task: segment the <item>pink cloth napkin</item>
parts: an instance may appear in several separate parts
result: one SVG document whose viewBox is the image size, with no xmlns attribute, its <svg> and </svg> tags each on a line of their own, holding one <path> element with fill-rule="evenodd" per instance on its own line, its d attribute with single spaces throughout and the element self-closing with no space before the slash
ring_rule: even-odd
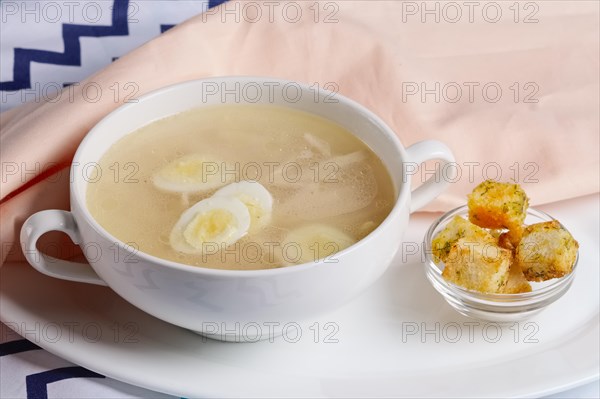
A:
<svg viewBox="0 0 600 399">
<path fill-rule="evenodd" d="M 227 75 L 261 75 L 326 85 L 370 108 L 392 127 L 406 146 L 426 138 L 444 141 L 455 154 L 461 174 L 451 188 L 424 210 L 441 211 L 465 203 L 465 195 L 484 178 L 514 179 L 523 185 L 534 205 L 599 192 L 599 6 L 597 2 L 535 2 L 536 8 L 509 9 L 510 2 L 498 2 L 501 16 L 488 7 L 462 7 L 460 20 L 443 2 L 433 2 L 428 13 L 423 2 L 363 1 L 337 2 L 254 2 L 254 10 L 245 2 L 230 2 L 193 18 L 139 48 L 83 82 L 69 95 L 62 95 L 58 101 L 27 104 L 0 115 L 2 178 L 0 193 L 2 260 L 19 258 L 18 232 L 25 218 L 39 210 L 51 208 L 68 209 L 68 166 L 77 146 L 92 126 L 126 99 L 124 92 L 116 102 L 110 85 L 134 84 L 138 96 L 166 85 L 197 78 Z M 86 101 L 80 89 L 91 81 L 100 86 L 103 94 L 97 102 Z"/>
</svg>

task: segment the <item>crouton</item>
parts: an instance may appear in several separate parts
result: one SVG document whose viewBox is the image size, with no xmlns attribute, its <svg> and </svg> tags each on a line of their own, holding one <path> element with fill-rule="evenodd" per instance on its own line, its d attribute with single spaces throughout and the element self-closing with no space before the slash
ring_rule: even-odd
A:
<svg viewBox="0 0 600 399">
<path fill-rule="evenodd" d="M 504 233 L 506 231 L 503 229 L 489 229 L 487 230 L 497 241 L 500 236 L 500 235 Z"/>
<path fill-rule="evenodd" d="M 505 249 L 513 251 L 515 250 L 515 246 L 512 242 L 510 238 L 510 234 L 508 231 L 499 235 L 497 239 L 497 242 L 499 246 Z"/>
<path fill-rule="evenodd" d="M 518 184 L 503 183 L 487 180 L 477 186 L 468 197 L 469 220 L 473 223 L 480 227 L 494 229 L 509 229 L 508 237 L 512 244 L 516 246 L 521 238 L 525 218 L 529 200 L 524 191 Z"/>
<path fill-rule="evenodd" d="M 473 242 L 477 242 L 494 243 L 495 241 L 493 236 L 488 231 L 477 226 L 459 216 L 455 216 L 445 227 L 443 230 L 438 233 L 432 241 L 432 253 L 433 257 L 436 262 L 445 261 L 450 251 L 450 248 L 456 243 L 458 239 L 463 238 Z"/>
<path fill-rule="evenodd" d="M 442 275 L 446 280 L 467 289 L 487 293 L 502 293 L 507 283 L 509 275 L 509 270 L 512 256 L 511 251 L 501 248 L 494 243 L 482 242 L 474 242 L 468 239 L 460 238 L 451 247 L 445 262 L 445 266 Z"/>
<path fill-rule="evenodd" d="M 527 292 L 531 292 L 532 288 L 530 284 L 526 278 L 518 263 L 513 261 L 510 266 L 507 284 L 504 288 L 503 293 L 510 294 L 514 294 Z"/>
<path fill-rule="evenodd" d="M 543 281 L 554 278 L 558 278 L 570 273 L 576 260 L 579 244 L 572 236 L 559 222 L 555 221 L 539 223 L 528 226 L 524 229 L 523 236 L 516 249 L 515 254 L 516 260 L 528 281 Z"/>
</svg>

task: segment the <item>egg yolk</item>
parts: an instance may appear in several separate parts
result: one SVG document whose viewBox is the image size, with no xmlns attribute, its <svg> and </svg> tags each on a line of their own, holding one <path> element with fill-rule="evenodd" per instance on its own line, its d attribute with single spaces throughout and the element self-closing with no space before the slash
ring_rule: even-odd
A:
<svg viewBox="0 0 600 399">
<path fill-rule="evenodd" d="M 329 256 L 336 252 L 337 252 L 346 247 L 345 243 L 341 244 L 334 239 L 330 236 L 325 234 L 315 234 L 312 238 L 311 249 L 318 249 L 318 257 L 324 257 Z M 313 248 L 316 244 L 317 248 Z"/>
<path fill-rule="evenodd" d="M 164 177 L 175 181 L 179 180 L 190 181 L 203 181 L 206 177 L 205 164 L 206 163 L 199 159 L 191 159 L 186 160 L 180 160 L 171 165 L 167 166 L 161 173 Z"/>
<path fill-rule="evenodd" d="M 211 242 L 226 242 L 229 237 L 233 234 L 237 227 L 236 219 L 232 213 L 223 209 L 216 209 L 205 212 L 196 214 L 190 223 L 188 223 L 183 232 L 183 236 L 188 244 L 197 249 L 201 249 L 204 243 Z"/>
</svg>

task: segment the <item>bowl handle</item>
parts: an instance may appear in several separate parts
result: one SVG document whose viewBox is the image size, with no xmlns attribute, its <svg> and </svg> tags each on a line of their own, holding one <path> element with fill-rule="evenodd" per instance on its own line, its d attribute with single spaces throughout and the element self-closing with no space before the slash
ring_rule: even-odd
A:
<svg viewBox="0 0 600 399">
<path fill-rule="evenodd" d="M 107 285 L 88 264 L 76 262 L 72 262 L 55 258 L 44 254 L 38 250 L 36 245 L 39 238 L 47 232 L 54 231 L 60 231 L 66 233 L 75 244 L 80 244 L 82 240 L 76 223 L 71 212 L 59 210 L 46 210 L 35 213 L 26 220 L 21 229 L 20 239 L 23 252 L 28 262 L 36 269 L 40 272 L 52 277 L 73 281 L 106 286 Z"/>
<path fill-rule="evenodd" d="M 433 200 L 447 188 L 450 183 L 456 176 L 457 169 L 453 167 L 445 168 L 446 165 L 455 162 L 454 156 L 449 148 L 444 144 L 435 140 L 426 140 L 415 143 L 406 149 L 407 150 L 409 161 L 404 163 L 403 168 L 404 183 L 410 182 L 409 176 L 414 175 L 419 165 L 429 160 L 442 160 L 441 166 L 437 168 L 433 176 L 429 177 L 423 184 L 414 190 L 411 195 L 410 208 L 411 213 L 421 208 Z"/>
</svg>

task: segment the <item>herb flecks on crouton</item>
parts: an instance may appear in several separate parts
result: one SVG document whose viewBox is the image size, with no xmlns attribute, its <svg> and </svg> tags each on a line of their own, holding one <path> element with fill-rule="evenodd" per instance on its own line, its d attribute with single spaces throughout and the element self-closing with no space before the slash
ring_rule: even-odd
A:
<svg viewBox="0 0 600 399">
<path fill-rule="evenodd" d="M 558 278 L 570 273 L 576 260 L 579 244 L 566 229 L 564 229 L 558 221 L 551 221 L 530 225 L 524 229 L 523 236 L 516 249 L 515 254 L 516 260 L 521 268 L 528 281 L 542 281 L 554 278 Z"/>
<path fill-rule="evenodd" d="M 444 269 L 442 275 L 446 280 L 464 288 L 485 293 L 503 293 L 509 278 L 509 273 L 512 255 L 511 251 L 502 248 L 493 243 L 472 241 L 462 238 L 452 245 L 446 260 Z"/>
<path fill-rule="evenodd" d="M 474 242 L 490 243 L 494 243 L 495 241 L 494 237 L 486 230 L 479 227 L 459 216 L 455 216 L 434 238 L 432 242 L 432 253 L 433 257 L 436 262 L 443 261 L 445 262 L 447 258 L 451 248 L 459 239 L 464 238 Z"/>
<path fill-rule="evenodd" d="M 468 197 L 469 219 L 470 221 L 480 227 L 494 229 L 509 229 L 508 237 L 513 245 L 517 245 L 522 234 L 524 221 L 529 203 L 528 197 L 522 188 L 518 184 L 495 182 L 497 181 L 487 180 L 477 186 Z"/>
<path fill-rule="evenodd" d="M 502 293 L 511 294 L 515 294 L 527 292 L 531 292 L 532 288 L 530 284 L 526 278 L 518 263 L 513 260 L 510 266 L 509 274 L 507 283 Z"/>
</svg>

